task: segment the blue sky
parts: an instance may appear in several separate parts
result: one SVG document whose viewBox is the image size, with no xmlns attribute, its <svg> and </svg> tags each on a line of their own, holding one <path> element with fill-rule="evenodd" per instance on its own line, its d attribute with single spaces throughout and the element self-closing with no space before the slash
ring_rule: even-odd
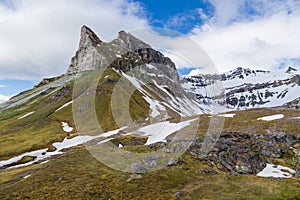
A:
<svg viewBox="0 0 300 200">
<path fill-rule="evenodd" d="M 143 27 L 158 27 L 170 29 L 181 33 L 178 40 L 169 40 L 164 36 L 159 37 L 159 42 L 164 45 L 172 52 L 180 52 L 182 46 L 175 41 L 183 41 L 186 37 L 204 50 L 215 65 L 219 73 L 225 72 L 240 66 L 261 69 L 272 70 L 289 66 L 300 67 L 300 0 L 294 0 L 202 0 L 174 1 L 166 0 L 162 1 L 154 0 L 69 0 L 0 0 L 0 100 L 28 89 L 45 77 L 50 77 L 62 74 L 67 70 L 71 58 L 77 49 L 80 31 L 80 27 L 84 24 L 90 26 L 104 41 L 114 38 L 119 30 L 134 30 Z M 175 57 L 168 55 L 174 60 L 180 73 L 188 73 L 190 66 Z M 150 38 L 142 35 L 141 39 L 146 40 Z M 203 69 L 208 66 L 202 65 Z M 194 57 L 201 57 L 195 54 Z"/>
<path fill-rule="evenodd" d="M 207 1 L 196 0 L 180 1 L 164 0 L 166 1 L 152 0 L 144 0 L 140 1 L 142 5 L 146 11 L 147 16 L 151 25 L 155 27 L 161 27 L 175 30 L 179 32 L 184 34 L 188 34 L 195 26 L 199 26 L 203 24 L 203 22 L 199 14 L 199 9 L 203 9 L 207 15 L 212 15 L 213 11 L 212 5 Z"/>
</svg>

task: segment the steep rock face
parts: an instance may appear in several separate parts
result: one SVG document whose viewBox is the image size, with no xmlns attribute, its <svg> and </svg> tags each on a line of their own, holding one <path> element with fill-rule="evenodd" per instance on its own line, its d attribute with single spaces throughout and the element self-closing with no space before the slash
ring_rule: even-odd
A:
<svg viewBox="0 0 300 200">
<path fill-rule="evenodd" d="M 219 75 L 204 75 L 200 74 L 191 76 L 186 76 L 181 78 L 181 83 L 186 90 L 196 95 L 199 102 L 205 102 L 209 104 L 217 103 L 225 106 L 228 110 L 244 109 L 262 107 L 274 107 L 281 106 L 285 104 L 295 108 L 298 107 L 286 103 L 293 101 L 299 97 L 298 92 L 300 88 L 300 77 L 299 73 L 296 69 L 289 67 L 288 70 L 281 70 L 270 72 L 271 71 L 244 69 L 239 67 L 233 71 Z M 218 98 L 221 90 L 224 94 L 223 102 L 218 102 Z M 214 89 L 216 87 L 221 87 L 220 91 L 216 93 Z"/>
<path fill-rule="evenodd" d="M 83 26 L 81 30 L 81 36 L 78 49 L 75 56 L 71 59 L 71 63 L 68 70 L 67 74 L 74 74 L 85 71 L 97 69 L 99 67 L 103 64 L 104 59 L 103 55 L 100 54 L 97 49 L 97 46 L 103 43 L 92 30 L 85 26 Z"/>
<path fill-rule="evenodd" d="M 101 41 L 98 37 L 90 28 L 83 26 L 81 30 L 81 38 L 79 43 L 79 47 L 75 55 L 72 59 L 67 73 L 68 75 L 75 74 L 86 71 L 98 69 L 105 67 L 112 67 L 119 70 L 126 72 L 137 66 L 147 64 L 151 64 L 156 66 L 160 70 L 165 73 L 169 77 L 179 83 L 179 77 L 176 70 L 175 65 L 170 59 L 166 57 L 161 53 L 151 48 L 151 46 L 131 35 L 131 34 L 124 31 L 120 31 L 117 38 L 112 41 L 108 43 Z"/>
</svg>

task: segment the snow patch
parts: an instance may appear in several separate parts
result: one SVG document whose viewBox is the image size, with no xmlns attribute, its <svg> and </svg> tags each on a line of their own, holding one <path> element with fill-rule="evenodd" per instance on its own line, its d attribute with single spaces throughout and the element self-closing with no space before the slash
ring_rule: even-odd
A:
<svg viewBox="0 0 300 200">
<path fill-rule="evenodd" d="M 284 118 L 284 115 L 282 114 L 278 114 L 276 115 L 272 115 L 259 118 L 256 120 L 270 121 Z"/>
<path fill-rule="evenodd" d="M 28 175 L 23 177 L 23 179 L 26 179 L 30 177 L 32 175 L 30 174 Z"/>
<path fill-rule="evenodd" d="M 151 111 L 151 117 L 155 118 L 156 117 L 160 115 L 160 112 L 158 111 L 166 111 L 166 108 L 160 104 L 160 102 L 156 100 L 153 100 L 147 96 L 142 97 L 148 102 L 146 103 L 149 103 Z"/>
<path fill-rule="evenodd" d="M 63 122 L 62 123 L 62 127 L 64 131 L 68 133 L 73 131 L 73 127 L 71 127 L 67 124 L 69 123 Z"/>
<path fill-rule="evenodd" d="M 97 143 L 97 145 L 99 145 L 107 142 L 112 140 L 114 138 L 110 138 L 103 140 Z"/>
<path fill-rule="evenodd" d="M 295 170 L 291 169 L 290 168 L 279 165 L 267 164 L 267 165 L 262 171 L 257 174 L 257 176 L 261 177 L 265 177 L 282 178 L 291 178 L 293 173 L 294 174 L 295 174 Z"/>
<path fill-rule="evenodd" d="M 0 167 L 2 167 L 6 165 L 10 165 L 11 164 L 19 161 L 25 156 L 37 157 L 37 158 L 42 155 L 42 153 L 47 151 L 47 149 L 40 149 L 42 150 L 38 150 L 30 152 L 24 153 L 20 155 L 7 160 L 4 160 L 0 161 Z"/>
<path fill-rule="evenodd" d="M 30 112 L 18 118 L 18 119 L 22 119 L 26 117 L 31 115 L 32 114 L 36 112 L 34 111 L 32 112 Z"/>
<path fill-rule="evenodd" d="M 142 136 L 146 136 L 149 138 L 148 139 L 145 145 L 149 145 L 152 144 L 159 142 L 166 142 L 166 137 L 167 137 L 173 133 L 191 124 L 195 119 L 191 120 L 190 120 L 178 123 L 162 122 L 154 124 L 152 124 L 142 128 L 140 128 L 138 132 L 143 132 Z"/>
<path fill-rule="evenodd" d="M 127 126 L 121 128 L 120 129 L 114 130 L 101 134 L 100 137 L 109 137 L 118 133 L 118 132 L 127 128 Z"/>
<path fill-rule="evenodd" d="M 66 138 L 61 142 L 57 142 L 52 144 L 56 149 L 56 151 L 52 152 L 47 152 L 48 148 L 30 152 L 27 152 L 7 160 L 0 161 L 0 167 L 2 167 L 19 161 L 25 156 L 37 157 L 36 158 L 36 159 L 30 162 L 10 167 L 8 168 L 14 168 L 31 165 L 32 164 L 46 159 L 52 156 L 62 154 L 61 150 L 69 148 L 83 144 L 90 141 L 94 139 L 103 137 L 107 135 L 112 135 L 117 133 L 121 130 L 125 129 L 127 127 L 124 127 L 119 129 L 111 131 L 108 132 L 100 135 L 94 136 L 87 136 L 89 135 L 82 136 L 78 136 L 70 139 Z M 110 138 L 102 141 L 97 144 L 99 144 L 104 143 L 108 141 L 113 139 L 114 138 Z M 41 164 L 48 162 L 47 160 L 40 163 Z"/>
<path fill-rule="evenodd" d="M 65 104 L 59 108 L 53 113 L 55 113 L 68 106 L 74 102 L 72 101 L 69 102 Z"/>
<path fill-rule="evenodd" d="M 59 151 L 63 149 L 71 148 L 72 147 L 77 146 L 84 143 L 89 141 L 95 138 L 94 136 L 78 136 L 70 139 L 66 138 L 61 142 L 58 142 L 51 144 Z"/>
<path fill-rule="evenodd" d="M 220 114 L 216 116 L 228 118 L 232 118 L 237 114 Z"/>
<path fill-rule="evenodd" d="M 300 119 L 300 117 L 293 117 L 290 119 Z"/>
<path fill-rule="evenodd" d="M 141 85 L 136 78 L 135 78 L 124 73 L 121 74 L 127 79 L 138 89 L 142 89 Z"/>
</svg>

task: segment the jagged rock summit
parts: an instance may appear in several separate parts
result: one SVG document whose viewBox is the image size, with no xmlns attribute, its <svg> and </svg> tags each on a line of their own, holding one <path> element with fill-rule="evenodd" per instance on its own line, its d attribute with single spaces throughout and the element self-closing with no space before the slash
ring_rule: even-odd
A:
<svg viewBox="0 0 300 200">
<path fill-rule="evenodd" d="M 71 60 L 71 62 L 66 75 L 71 75 L 107 67 L 111 67 L 120 71 L 127 72 L 138 66 L 142 67 L 141 71 L 146 69 L 149 74 L 154 73 L 152 69 L 147 69 L 147 64 L 153 65 L 169 78 L 179 83 L 179 76 L 176 70 L 175 64 L 167 57 L 166 57 L 160 52 L 155 50 L 148 44 L 128 33 L 124 31 L 120 31 L 117 38 L 108 43 L 100 40 L 98 36 L 89 28 L 86 26 L 81 27 L 81 36 L 78 49 L 75 55 Z"/>
<path fill-rule="evenodd" d="M 71 60 L 71 63 L 68 69 L 67 74 L 74 74 L 79 73 L 85 71 L 98 69 L 102 67 L 105 67 L 111 64 L 116 58 L 120 58 L 123 54 L 134 51 L 137 51 L 141 49 L 151 49 L 150 45 L 147 44 L 128 33 L 124 31 L 120 31 L 117 38 L 112 41 L 108 43 L 101 41 L 97 35 L 87 26 L 83 26 L 81 29 L 81 35 L 78 49 L 75 55 Z"/>
</svg>

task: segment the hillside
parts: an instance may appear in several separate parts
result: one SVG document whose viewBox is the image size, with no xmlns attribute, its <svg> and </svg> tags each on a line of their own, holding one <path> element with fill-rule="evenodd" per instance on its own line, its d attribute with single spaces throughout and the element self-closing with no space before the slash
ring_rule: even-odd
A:
<svg viewBox="0 0 300 200">
<path fill-rule="evenodd" d="M 23 92 L 0 105 L 0 199 L 295 199 L 300 198 L 299 182 L 300 172 L 300 116 L 298 108 L 299 73 L 291 69 L 277 74 L 240 68 L 232 72 L 221 75 L 203 75 L 199 74 L 180 78 L 172 61 L 161 53 L 129 33 L 122 30 L 112 42 L 103 42 L 90 28 L 82 26 L 79 46 L 66 73 L 60 76 L 43 80 L 31 90 Z M 219 83 L 223 84 L 225 89 L 224 94 L 208 93 Z M 221 103 L 229 113 L 222 113 L 219 109 Z"/>
</svg>

